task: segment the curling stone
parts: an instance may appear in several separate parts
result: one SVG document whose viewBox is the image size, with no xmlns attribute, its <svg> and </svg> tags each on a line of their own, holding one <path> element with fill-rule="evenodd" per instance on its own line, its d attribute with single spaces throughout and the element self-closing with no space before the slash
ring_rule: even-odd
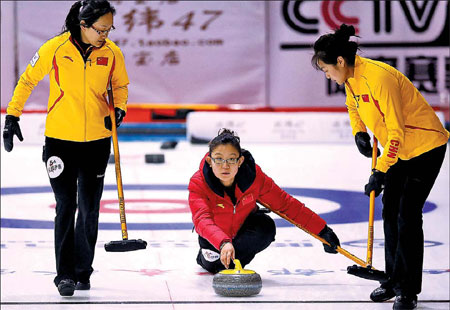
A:
<svg viewBox="0 0 450 310">
<path fill-rule="evenodd" d="M 145 163 L 164 163 L 165 161 L 165 159 L 164 154 L 145 154 Z"/>
<path fill-rule="evenodd" d="M 262 281 L 260 275 L 254 271 L 250 270 L 243 269 L 239 260 L 235 258 L 234 263 L 236 268 L 231 270 L 229 269 L 223 270 L 216 274 L 213 279 L 213 288 L 216 294 L 228 297 L 244 297 L 248 296 L 257 295 L 261 291 L 262 285 Z"/>
<path fill-rule="evenodd" d="M 179 141 L 167 141 L 163 142 L 160 148 L 163 149 L 173 149 L 177 146 L 178 142 Z"/>
</svg>

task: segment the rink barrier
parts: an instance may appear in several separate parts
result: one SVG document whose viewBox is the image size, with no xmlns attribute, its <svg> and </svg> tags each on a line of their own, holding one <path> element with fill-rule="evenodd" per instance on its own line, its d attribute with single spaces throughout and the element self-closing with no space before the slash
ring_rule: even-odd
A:
<svg viewBox="0 0 450 310">
<path fill-rule="evenodd" d="M 174 122 L 166 123 L 130 123 L 124 122 L 118 129 L 118 135 L 119 141 L 181 141 L 186 140 L 186 123 L 172 123 Z M 45 141 L 45 124 L 47 113 L 39 112 L 27 113 L 21 114 L 19 122 L 24 140 L 22 143 L 25 145 L 43 145 Z M 5 116 L 5 114 L 1 114 L 2 129 Z"/>
<path fill-rule="evenodd" d="M 242 142 L 249 143 L 258 142 L 265 143 L 354 143 L 354 139 L 349 117 L 346 109 L 335 108 L 337 109 L 325 109 L 317 111 L 312 110 L 308 111 L 297 111 L 293 110 L 288 112 L 234 111 L 197 111 L 189 113 L 186 120 L 187 140 L 195 144 L 207 143 L 217 135 L 218 131 L 222 128 L 228 128 L 236 132 L 240 137 Z M 443 111 L 437 110 L 436 113 L 443 124 L 445 124 Z"/>
<path fill-rule="evenodd" d="M 187 139 L 193 143 L 200 143 L 208 141 L 215 137 L 221 128 L 228 128 L 236 132 L 244 143 L 317 143 L 354 143 L 354 140 L 348 114 L 343 112 L 248 112 L 244 113 L 228 112 L 206 112 L 202 111 L 189 113 L 186 120 Z"/>
<path fill-rule="evenodd" d="M 186 139 L 192 143 L 207 143 L 215 136 L 220 128 L 227 127 L 237 132 L 243 142 L 288 143 L 353 143 L 353 138 L 347 111 L 345 107 L 280 107 L 276 108 L 266 107 L 221 106 L 205 104 L 129 104 L 127 114 L 118 132 L 120 141 L 181 141 Z M 47 115 L 45 110 L 30 109 L 23 112 L 20 123 L 25 144 L 40 145 L 44 143 L 45 120 Z M 437 107 L 433 107 L 441 121 L 448 127 L 445 115 L 446 110 Z M 3 126 L 6 109 L 2 109 L 1 122 Z"/>
</svg>

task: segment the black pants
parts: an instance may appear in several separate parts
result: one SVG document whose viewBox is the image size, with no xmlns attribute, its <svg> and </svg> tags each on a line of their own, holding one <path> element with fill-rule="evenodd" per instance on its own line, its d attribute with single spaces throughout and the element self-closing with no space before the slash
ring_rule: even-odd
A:
<svg viewBox="0 0 450 310">
<path fill-rule="evenodd" d="M 424 244 L 422 209 L 438 175 L 445 155 L 446 145 L 443 145 L 419 156 L 409 160 L 400 160 L 387 171 L 383 200 L 383 211 L 385 242 L 385 254 L 386 272 L 389 277 L 388 282 L 382 283 L 383 287 L 392 287 L 397 295 L 418 295 L 421 291 L 423 262 Z"/>
<path fill-rule="evenodd" d="M 95 245 L 97 240 L 100 202 L 103 190 L 105 172 L 110 153 L 111 142 L 109 138 L 88 142 L 77 142 L 65 141 L 46 137 L 43 158 L 45 162 L 56 201 L 56 212 L 54 234 L 57 275 L 53 281 L 57 286 L 61 279 L 69 279 L 86 283 L 93 271 L 92 264 L 94 256 Z M 78 215 L 75 224 L 75 213 L 78 208 Z"/>
<path fill-rule="evenodd" d="M 259 211 L 257 211 L 250 214 L 245 221 L 232 242 L 235 249 L 235 258 L 240 260 L 243 267 L 252 261 L 256 254 L 268 247 L 275 239 L 276 229 L 274 221 L 267 215 Z M 205 239 L 199 236 L 199 241 L 200 249 L 197 258 L 197 263 L 211 273 L 216 273 L 226 268 L 224 266 L 219 259 L 211 262 L 205 259 L 204 255 L 202 253 L 202 249 L 207 249 L 219 254 L 219 258 L 221 253 Z M 234 268 L 234 264 L 230 263 L 230 268 Z"/>
</svg>

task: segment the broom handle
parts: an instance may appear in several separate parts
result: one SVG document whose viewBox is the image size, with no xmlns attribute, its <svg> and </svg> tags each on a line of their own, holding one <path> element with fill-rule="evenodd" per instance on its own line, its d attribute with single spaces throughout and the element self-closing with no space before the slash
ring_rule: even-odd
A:
<svg viewBox="0 0 450 310">
<path fill-rule="evenodd" d="M 367 253 L 367 264 L 371 266 L 372 264 L 373 250 L 374 228 L 374 218 L 375 196 L 375 190 L 372 190 L 370 194 L 369 218 L 368 229 Z M 373 140 L 372 163 L 371 167 L 372 167 L 371 171 L 376 168 L 377 156 L 377 145 L 378 141 L 374 135 Z"/>
<path fill-rule="evenodd" d="M 117 183 L 118 195 L 119 203 L 120 219 L 122 234 L 122 239 L 127 241 L 128 237 L 125 213 L 125 205 L 124 198 L 122 181 L 120 163 L 120 158 L 118 142 L 118 138 L 116 124 L 112 86 L 110 81 L 107 88 L 109 103 L 110 115 L 112 126 L 112 137 L 114 154 L 115 164 L 116 179 Z"/>
<path fill-rule="evenodd" d="M 271 211 L 283 218 L 292 224 L 296 226 L 320 241 L 326 245 L 330 245 L 326 240 L 315 234 L 307 230 L 290 219 L 283 214 L 277 211 L 273 210 L 269 208 Z M 337 252 L 341 254 L 363 267 L 367 267 L 369 265 L 361 259 L 352 254 L 339 246 L 337 246 Z M 373 268 L 371 269 L 375 270 L 377 269 Z M 266 205 L 260 202 L 262 204 L 266 206 L 267 207 Z"/>
</svg>

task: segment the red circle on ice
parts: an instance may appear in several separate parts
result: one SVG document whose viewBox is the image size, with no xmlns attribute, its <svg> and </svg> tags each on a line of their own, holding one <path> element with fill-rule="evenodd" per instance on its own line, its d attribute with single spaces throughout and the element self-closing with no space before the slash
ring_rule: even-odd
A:
<svg viewBox="0 0 450 310">
<path fill-rule="evenodd" d="M 126 213 L 186 213 L 190 212 L 188 202 L 187 200 L 177 199 L 125 199 L 125 209 Z M 100 204 L 100 213 L 119 213 L 119 202 L 116 198 L 112 200 L 102 200 Z M 53 204 L 49 207 L 55 208 L 56 204 Z"/>
</svg>

